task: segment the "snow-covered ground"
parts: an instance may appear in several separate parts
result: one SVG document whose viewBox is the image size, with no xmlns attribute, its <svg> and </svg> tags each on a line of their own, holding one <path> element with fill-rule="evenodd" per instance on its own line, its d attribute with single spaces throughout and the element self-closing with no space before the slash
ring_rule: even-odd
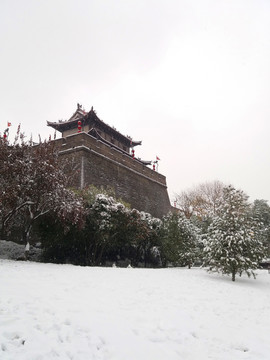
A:
<svg viewBox="0 0 270 360">
<path fill-rule="evenodd" d="M 5 259 L 16 260 L 25 256 L 25 245 L 18 244 L 11 241 L 0 240 L 0 259 Z M 30 260 L 38 261 L 38 260 L 41 255 L 41 249 L 31 246 L 30 251 L 28 255 Z"/>
<path fill-rule="evenodd" d="M 0 360 L 36 360 L 65 359 L 82 360 L 103 359 L 126 360 L 160 360 L 189 359 L 237 360 L 246 359 L 261 360 L 270 358 L 270 274 L 265 270 L 259 270 L 257 279 L 237 278 L 234 284 L 229 277 L 209 273 L 201 269 L 134 269 L 77 267 L 70 265 L 60 265 L 0 260 Z"/>
</svg>

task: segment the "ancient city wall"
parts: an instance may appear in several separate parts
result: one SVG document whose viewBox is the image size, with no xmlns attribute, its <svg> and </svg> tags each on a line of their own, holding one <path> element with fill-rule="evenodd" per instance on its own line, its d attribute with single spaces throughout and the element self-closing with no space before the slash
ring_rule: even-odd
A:
<svg viewBox="0 0 270 360">
<path fill-rule="evenodd" d="M 160 217 L 168 212 L 171 208 L 166 185 L 166 177 L 152 170 L 127 154 L 121 151 L 109 146 L 89 135 L 85 133 L 80 133 L 56 140 L 61 155 L 66 157 L 71 162 L 76 165 L 76 169 L 74 179 L 74 186 L 81 188 L 92 184 L 98 187 L 112 187 L 117 197 L 121 198 L 136 209 L 148 212 L 155 216 Z"/>
</svg>

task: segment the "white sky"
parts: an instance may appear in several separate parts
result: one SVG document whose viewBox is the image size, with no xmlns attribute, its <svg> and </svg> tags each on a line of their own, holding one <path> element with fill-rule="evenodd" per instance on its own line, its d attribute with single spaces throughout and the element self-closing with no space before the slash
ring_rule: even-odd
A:
<svg viewBox="0 0 270 360">
<path fill-rule="evenodd" d="M 172 200 L 174 194 L 205 181 L 219 180 L 233 185 L 245 191 L 253 200 L 257 198 L 270 200 L 269 136 L 270 132 L 270 0 L 263 0 L 75 0 L 0 0 L 0 113 L 1 133 L 6 127 L 7 120 L 12 123 L 11 136 L 19 123 L 27 136 L 47 138 L 54 131 L 46 126 L 46 120 L 55 121 L 68 119 L 76 109 L 77 101 L 88 111 L 93 106 L 100 118 L 123 133 L 143 142 L 143 147 L 136 149 L 136 155 L 148 160 L 154 160 L 157 154 L 161 159 L 159 169 L 167 178 L 168 189 Z"/>
</svg>

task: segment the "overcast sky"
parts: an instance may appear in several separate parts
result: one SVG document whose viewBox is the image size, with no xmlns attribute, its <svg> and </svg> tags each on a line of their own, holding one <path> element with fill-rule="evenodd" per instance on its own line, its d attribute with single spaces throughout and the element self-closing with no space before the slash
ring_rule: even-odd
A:
<svg viewBox="0 0 270 360">
<path fill-rule="evenodd" d="M 243 190 L 252 198 L 270 200 L 270 151 L 269 147 L 270 125 L 270 0 L 57 0 L 0 0 L 0 121 L 2 134 L 8 121 L 12 123 L 11 136 L 20 122 L 23 131 L 29 136 L 47 138 L 54 131 L 46 126 L 46 121 L 66 120 L 72 115 L 78 101 L 87 111 L 93 106 L 100 118 L 123 133 L 143 142 L 142 146 L 136 149 L 136 155 L 146 160 L 154 160 L 157 155 L 160 159 L 159 171 L 166 176 L 170 197 L 174 199 L 174 194 L 206 181 L 220 180 Z"/>
</svg>

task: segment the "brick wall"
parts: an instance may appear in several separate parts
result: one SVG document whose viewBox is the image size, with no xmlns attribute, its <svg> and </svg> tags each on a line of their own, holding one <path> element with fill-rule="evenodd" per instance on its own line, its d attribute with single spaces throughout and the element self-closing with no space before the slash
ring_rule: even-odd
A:
<svg viewBox="0 0 270 360">
<path fill-rule="evenodd" d="M 134 208 L 151 213 L 154 216 L 160 217 L 168 212 L 171 208 L 166 185 L 166 177 L 152 170 L 127 154 L 105 144 L 91 136 L 85 133 L 79 133 L 56 140 L 61 155 L 66 157 L 70 163 L 76 164 L 74 172 L 74 186 L 81 188 L 92 184 L 98 187 L 110 187 L 114 189 L 116 196 L 121 198 L 128 203 Z"/>
</svg>

